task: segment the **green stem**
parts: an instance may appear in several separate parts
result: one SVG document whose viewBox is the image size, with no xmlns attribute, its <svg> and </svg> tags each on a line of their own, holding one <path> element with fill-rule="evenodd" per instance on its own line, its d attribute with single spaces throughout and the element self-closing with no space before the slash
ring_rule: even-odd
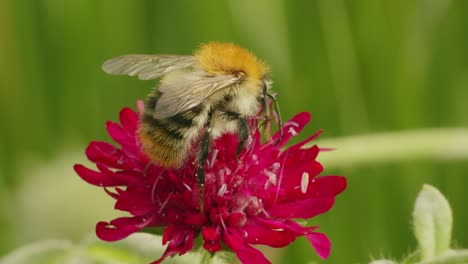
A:
<svg viewBox="0 0 468 264">
<path fill-rule="evenodd" d="M 415 130 L 402 132 L 382 133 L 371 134 L 313 141 L 312 144 L 306 145 L 309 147 L 315 144 L 322 148 L 334 148 L 334 151 L 322 151 L 317 159 L 327 167 L 348 167 L 360 165 L 401 161 L 428 159 L 437 160 L 468 160 L 468 128 L 438 128 L 436 129 Z"/>
<path fill-rule="evenodd" d="M 467 248 L 462 250 L 454 250 L 448 254 L 447 254 L 433 258 L 432 259 L 427 261 L 419 262 L 416 264 L 464 264 L 468 263 L 468 252 Z"/>
</svg>

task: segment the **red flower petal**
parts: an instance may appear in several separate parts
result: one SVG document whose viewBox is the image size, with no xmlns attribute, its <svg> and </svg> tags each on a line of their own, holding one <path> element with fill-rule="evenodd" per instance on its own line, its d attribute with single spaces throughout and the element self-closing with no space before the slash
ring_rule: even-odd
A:
<svg viewBox="0 0 468 264">
<path fill-rule="evenodd" d="M 339 194 L 344 191 L 347 185 L 347 179 L 341 176 L 321 176 L 323 177 L 318 177 L 312 180 L 309 184 L 306 192 L 305 197 L 309 198 L 318 197 L 335 196 Z"/>
<path fill-rule="evenodd" d="M 104 191 L 110 196 L 115 199 L 118 199 L 120 195 L 120 194 L 113 192 L 106 188 L 104 188 Z"/>
<path fill-rule="evenodd" d="M 141 229 L 150 223 L 152 219 L 151 217 L 147 218 L 143 217 L 122 217 L 113 220 L 109 223 L 105 222 L 98 222 L 96 226 L 96 233 L 99 238 L 105 241 L 109 241 L 110 242 L 120 240 L 127 237 L 132 234 Z"/>
<path fill-rule="evenodd" d="M 212 252 L 221 250 L 223 243 L 232 249 L 243 263 L 270 263 L 263 254 L 250 244 L 262 244 L 274 247 L 284 247 L 300 236 L 306 236 L 321 258 L 326 258 L 330 253 L 330 242 L 324 234 L 314 232 L 317 227 L 304 227 L 297 223 L 293 218 L 309 218 L 329 210 L 334 201 L 334 197 L 346 188 L 346 180 L 342 177 L 336 176 L 316 177 L 323 169 L 321 164 L 315 160 L 320 150 L 317 146 L 305 149 L 301 148 L 319 135 L 320 131 L 303 141 L 284 150 L 281 149 L 289 140 L 303 129 L 310 119 L 310 113 L 301 113 L 284 123 L 281 139 L 278 132 L 264 144 L 258 128 L 258 119 L 254 118 L 249 121 L 249 137 L 240 155 L 236 154 L 239 139 L 236 133 L 222 135 L 211 145 L 208 161 L 205 166 L 204 213 L 200 214 L 200 194 L 195 175 L 197 170 L 196 151 L 191 154 L 184 166 L 178 169 L 168 170 L 151 163 L 144 153 L 140 152 L 140 145 L 136 136 L 140 115 L 125 107 L 120 113 L 120 123 L 107 122 L 108 133 L 121 147 L 104 142 L 91 142 L 86 151 L 88 158 L 95 163 L 99 171 L 95 171 L 78 164 L 74 166 L 76 172 L 86 181 L 92 184 L 105 187 L 117 187 L 112 189 L 104 188 L 107 193 L 116 200 L 115 209 L 130 213 L 134 217 L 123 217 L 115 219 L 110 222 L 99 222 L 96 227 L 96 233 L 102 239 L 108 241 L 120 240 L 146 227 L 164 227 L 163 242 L 167 247 L 163 255 L 153 263 L 159 263 L 169 256 L 186 253 L 194 247 L 194 238 L 201 232 L 205 249 Z M 194 141 L 194 150 L 198 147 Z M 272 144 L 278 140 L 279 145 Z M 141 112 L 142 106 L 140 102 L 139 107 Z"/>
<path fill-rule="evenodd" d="M 315 139 L 319 136 L 320 136 L 323 131 L 321 130 L 319 130 L 312 135 L 306 139 L 288 148 L 289 151 L 295 151 L 301 148 L 305 145 L 311 141 Z M 315 144 L 314 146 L 311 147 L 315 147 Z M 320 150 L 322 150 L 321 148 Z"/>
<path fill-rule="evenodd" d="M 152 201 L 148 193 L 146 192 L 139 192 L 124 191 L 120 195 L 115 205 L 115 209 L 129 212 L 133 215 L 144 215 L 155 211 L 155 206 Z"/>
<path fill-rule="evenodd" d="M 106 222 L 98 222 L 96 226 L 96 233 L 98 237 L 102 240 L 110 242 L 117 241 L 125 238 L 139 230 L 139 228 L 125 229 L 116 228 L 116 227 Z"/>
<path fill-rule="evenodd" d="M 313 149 L 301 150 L 297 156 L 293 154 L 287 153 L 287 158 L 284 163 L 281 175 L 283 180 L 281 186 L 290 194 L 285 198 L 289 201 L 297 199 L 297 197 L 295 194 L 302 196 L 301 192 L 302 188 L 304 173 L 308 173 L 308 180 L 307 184 L 310 185 L 314 180 L 313 178 L 317 176 L 323 169 L 322 165 L 314 159 L 309 160 L 308 156 L 318 154 L 318 148 Z M 306 156 L 301 158 L 302 155 Z"/>
<path fill-rule="evenodd" d="M 135 135 L 136 133 L 139 117 L 133 110 L 127 107 L 126 107 L 121 110 L 120 115 L 120 121 L 124 130 L 130 135 Z"/>
<path fill-rule="evenodd" d="M 318 156 L 319 151 L 318 147 L 314 146 L 314 147 L 306 149 L 298 149 L 293 151 L 288 148 L 281 154 L 280 158 L 285 157 L 286 158 L 284 166 L 285 166 L 285 169 L 299 169 L 317 166 L 313 163 L 321 164 L 316 160 L 317 154 Z M 322 168 L 320 166 L 320 170 L 316 171 L 313 175 L 320 173 Z"/>
<path fill-rule="evenodd" d="M 106 126 L 108 133 L 111 137 L 114 140 L 119 143 L 122 142 L 128 141 L 130 137 L 130 135 L 124 130 L 122 128 L 119 124 L 111 121 L 106 122 Z"/>
<path fill-rule="evenodd" d="M 86 155 L 90 161 L 95 162 L 99 162 L 117 167 L 118 162 L 118 158 L 116 157 L 120 150 L 119 151 L 116 147 L 109 143 L 105 142 L 97 141 L 92 141 L 88 146 L 85 151 Z M 120 155 L 121 157 L 124 155 Z"/>
<path fill-rule="evenodd" d="M 121 145 L 124 151 L 125 151 L 129 158 L 136 160 L 138 160 L 140 151 L 137 139 L 135 134 L 131 135 L 126 132 L 119 124 L 109 121 L 106 124 L 106 128 L 108 132 L 112 139 Z"/>
<path fill-rule="evenodd" d="M 283 147 L 292 137 L 297 135 L 305 126 L 310 121 L 311 117 L 310 113 L 307 112 L 303 112 L 298 114 L 291 119 L 284 123 L 283 126 L 282 131 L 283 135 L 276 147 L 279 148 Z M 272 142 L 276 142 L 276 141 L 279 137 L 279 131 L 272 136 Z"/>
<path fill-rule="evenodd" d="M 160 263 L 166 258 L 173 255 L 177 254 L 181 255 L 189 251 L 193 248 L 194 244 L 194 239 L 195 235 L 194 231 L 182 225 L 172 226 L 170 231 L 170 242 L 161 258 L 151 263 L 153 264 Z M 166 230 L 164 232 L 164 237 L 167 237 Z"/>
<path fill-rule="evenodd" d="M 162 244 L 164 245 L 169 241 L 171 240 L 174 233 L 175 228 L 176 230 L 176 225 L 171 224 L 173 225 L 168 225 L 164 230 L 162 240 Z"/>
<path fill-rule="evenodd" d="M 103 174 L 108 178 L 114 179 L 115 181 L 120 183 L 120 185 L 133 186 L 146 186 L 146 182 L 142 179 L 145 179 L 140 175 L 136 174 L 136 175 L 131 173 L 130 171 L 125 172 L 125 171 L 114 172 L 109 169 L 103 164 L 97 163 L 96 165 L 97 167 L 101 172 Z"/>
<path fill-rule="evenodd" d="M 133 169 L 138 165 L 127 155 L 121 150 L 116 148 L 115 146 L 106 142 L 94 141 L 88 145 L 86 150 L 86 154 L 89 160 L 96 163 L 100 163 L 104 164 L 109 167 L 123 169 Z"/>
<path fill-rule="evenodd" d="M 238 234 L 232 233 L 228 231 L 223 231 L 223 241 L 228 247 L 232 249 L 239 259 L 243 264 L 271 264 L 265 257 L 262 252 L 252 247 L 245 243 L 245 242 Z"/>
<path fill-rule="evenodd" d="M 205 240 L 216 241 L 220 241 L 221 237 L 220 227 L 208 226 L 207 226 L 202 229 L 202 236 L 203 236 Z"/>
<path fill-rule="evenodd" d="M 279 218 L 300 218 L 304 219 L 311 218 L 317 215 L 328 211 L 332 206 L 334 202 L 334 197 L 319 197 L 321 198 L 309 199 L 295 202 L 287 203 L 279 203 L 268 209 L 269 215 Z"/>
<path fill-rule="evenodd" d="M 221 238 L 221 231 L 219 227 L 209 226 L 202 228 L 202 235 L 204 242 L 203 247 L 207 250 L 211 252 L 215 252 L 221 250 L 221 246 L 220 242 Z"/>
<path fill-rule="evenodd" d="M 121 183 L 112 178 L 107 177 L 107 176 L 102 173 L 89 169 L 80 164 L 75 164 L 74 167 L 75 172 L 84 180 L 89 183 L 93 185 L 105 187 L 115 186 L 119 186 Z"/>
<path fill-rule="evenodd" d="M 326 235 L 322 233 L 315 232 L 307 235 L 305 235 L 308 240 L 317 253 L 320 258 L 325 259 L 330 255 L 331 249 L 331 243 L 329 239 Z"/>
<path fill-rule="evenodd" d="M 262 224 L 261 222 L 252 220 L 247 223 L 242 229 L 248 234 L 245 239 L 247 243 L 252 244 L 260 244 L 267 245 L 273 247 L 283 247 L 288 245 L 294 241 L 298 235 L 290 230 L 287 230 L 279 228 L 275 230 L 274 229 Z"/>
</svg>

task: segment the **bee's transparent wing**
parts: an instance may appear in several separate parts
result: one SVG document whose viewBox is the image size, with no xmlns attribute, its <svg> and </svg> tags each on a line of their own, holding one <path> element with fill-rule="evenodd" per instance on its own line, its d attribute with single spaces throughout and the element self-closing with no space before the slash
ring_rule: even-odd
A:
<svg viewBox="0 0 468 264">
<path fill-rule="evenodd" d="M 230 75 L 225 75 L 207 76 L 205 72 L 192 72 L 180 75 L 175 78 L 168 79 L 161 83 L 159 90 L 161 93 L 161 97 L 159 98 L 155 107 L 154 118 L 158 119 L 170 117 L 178 113 L 186 111 L 199 105 L 206 99 L 216 92 L 226 88 L 228 88 L 242 80 L 242 76 Z"/>
<path fill-rule="evenodd" d="M 123 55 L 106 61 L 103 65 L 102 68 L 106 73 L 116 75 L 123 75 L 138 76 L 139 79 L 144 80 L 149 80 L 158 78 L 172 71 L 184 68 L 188 68 L 193 66 L 195 62 L 194 56 L 164 55 Z"/>
</svg>

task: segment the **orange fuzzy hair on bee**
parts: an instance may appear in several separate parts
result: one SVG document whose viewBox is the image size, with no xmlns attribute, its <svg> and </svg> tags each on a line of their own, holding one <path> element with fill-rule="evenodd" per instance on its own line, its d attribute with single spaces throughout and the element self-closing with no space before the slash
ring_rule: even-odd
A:
<svg viewBox="0 0 468 264">
<path fill-rule="evenodd" d="M 168 140 L 160 142 L 153 137 L 158 136 L 162 139 L 163 132 L 159 131 L 155 131 L 146 124 L 140 122 L 138 132 L 138 137 L 143 151 L 152 161 L 156 161 L 159 165 L 165 168 L 172 169 L 179 168 L 186 156 L 186 152 L 184 149 L 186 148 L 185 143 L 177 141 L 172 141 Z"/>
<path fill-rule="evenodd" d="M 241 72 L 245 73 L 247 77 L 257 80 L 263 79 L 268 71 L 268 66 L 249 51 L 231 43 L 211 42 L 203 45 L 195 52 L 194 56 L 202 68 L 208 72 L 215 74 L 229 74 Z"/>
</svg>

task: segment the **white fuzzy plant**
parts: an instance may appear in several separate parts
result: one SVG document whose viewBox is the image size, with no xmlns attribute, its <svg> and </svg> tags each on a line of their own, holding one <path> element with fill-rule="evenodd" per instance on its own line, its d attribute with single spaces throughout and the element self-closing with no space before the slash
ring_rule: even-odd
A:
<svg viewBox="0 0 468 264">
<path fill-rule="evenodd" d="M 402 261 L 398 261 L 386 259 L 374 260 L 369 264 L 468 264 L 468 249 L 453 249 L 450 247 L 453 221 L 452 211 L 448 201 L 439 190 L 432 186 L 424 185 L 415 202 L 413 213 L 413 220 L 414 232 L 418 245 L 417 250 Z"/>
</svg>

